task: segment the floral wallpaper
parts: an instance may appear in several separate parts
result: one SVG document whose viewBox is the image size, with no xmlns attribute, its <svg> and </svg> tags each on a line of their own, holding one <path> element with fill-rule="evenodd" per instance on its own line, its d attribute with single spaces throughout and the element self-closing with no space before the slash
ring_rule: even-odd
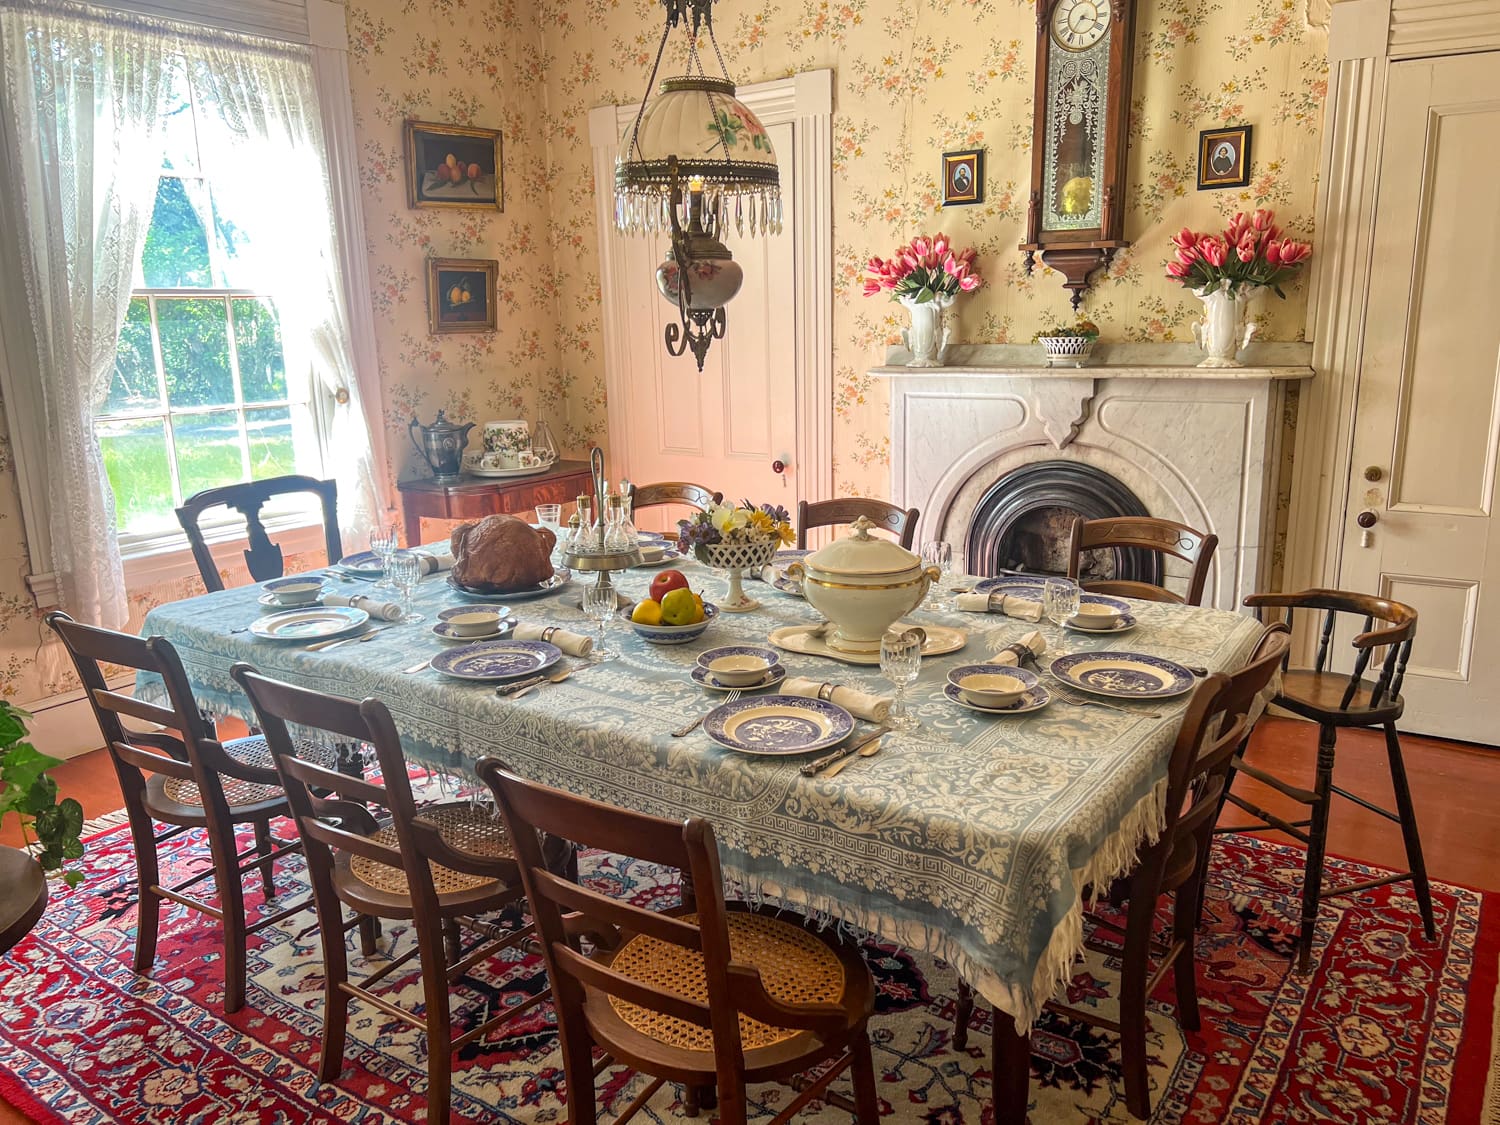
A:
<svg viewBox="0 0 1500 1125">
<path fill-rule="evenodd" d="M 405 427 L 414 412 L 428 422 L 440 406 L 456 419 L 545 418 L 571 453 L 603 439 L 606 412 L 588 112 L 594 106 L 639 100 L 661 29 L 661 0 L 348 0 L 351 82 L 392 482 L 418 470 Z M 1071 313 L 1059 279 L 1044 269 L 1027 278 L 1019 252 L 1029 180 L 1035 0 L 718 0 L 715 24 L 733 77 L 744 84 L 827 66 L 835 71 L 835 480 L 843 494 L 882 494 L 888 489 L 887 401 L 882 383 L 866 377 L 903 321 L 899 306 L 861 295 L 862 263 L 923 231 L 945 230 L 958 246 L 974 245 L 986 286 L 958 303 L 957 339 L 967 342 L 1023 341 Z M 1269 205 L 1298 236 L 1311 237 L 1326 67 L 1327 0 L 1138 0 L 1126 233 L 1132 243 L 1090 294 L 1084 310 L 1110 340 L 1186 340 L 1198 302 L 1162 276 L 1171 231 L 1214 226 L 1237 210 Z M 499 128 L 504 132 L 505 211 L 408 209 L 400 123 L 407 117 Z M 72 686 L 66 658 L 48 636 L 25 585 L 26 558 L 14 479 L 0 415 L 0 693 L 21 700 L 39 699 Z M 492 334 L 431 336 L 426 328 L 424 260 L 431 256 L 499 259 L 499 330 Z M 1255 126 L 1252 182 L 1246 189 L 1198 193 L 1194 187 L 1198 129 L 1242 122 Z M 939 205 L 940 153 L 971 146 L 986 149 L 985 203 L 944 212 Z M 1304 282 L 1283 301 L 1263 299 L 1260 314 L 1267 339 L 1301 339 L 1306 324 Z M 197 592 L 196 578 L 131 594 L 137 622 L 151 604 Z M 680 51 L 663 64 L 665 74 L 680 67 Z"/>
</svg>

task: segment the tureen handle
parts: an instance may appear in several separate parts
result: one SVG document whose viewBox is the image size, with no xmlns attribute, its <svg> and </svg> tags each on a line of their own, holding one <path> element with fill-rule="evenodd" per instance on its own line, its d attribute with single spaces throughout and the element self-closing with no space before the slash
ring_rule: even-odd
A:
<svg viewBox="0 0 1500 1125">
<path fill-rule="evenodd" d="M 870 539 L 870 530 L 878 526 L 866 516 L 860 515 L 851 524 L 852 538 L 861 541 Z"/>
</svg>

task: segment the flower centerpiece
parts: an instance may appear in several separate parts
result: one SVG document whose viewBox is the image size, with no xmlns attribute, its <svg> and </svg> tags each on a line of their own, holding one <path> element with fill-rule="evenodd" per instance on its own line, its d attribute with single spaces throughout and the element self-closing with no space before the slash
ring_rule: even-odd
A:
<svg viewBox="0 0 1500 1125">
<path fill-rule="evenodd" d="M 1058 365 L 1071 360 L 1074 367 L 1081 367 L 1089 356 L 1100 334 L 1099 328 L 1091 321 L 1081 319 L 1071 326 L 1060 325 L 1037 333 L 1034 339 L 1042 345 L 1049 366 Z"/>
<path fill-rule="evenodd" d="M 933 367 L 942 365 L 941 356 L 948 343 L 949 331 L 944 322 L 944 314 L 959 294 L 973 291 L 983 283 L 974 266 L 976 252 L 971 248 L 955 252 L 946 235 L 940 233 L 932 237 L 919 236 L 906 246 L 897 248 L 890 259 L 872 257 L 866 265 L 865 296 L 887 293 L 906 307 L 911 317 L 910 327 L 902 330 L 902 340 L 913 356 L 906 366 Z"/>
<path fill-rule="evenodd" d="M 1174 259 L 1167 264 L 1166 275 L 1192 291 L 1204 304 L 1204 320 L 1193 325 L 1194 338 L 1208 355 L 1198 366 L 1211 367 L 1239 367 L 1237 351 L 1249 343 L 1256 326 L 1244 323 L 1249 302 L 1266 287 L 1284 299 L 1283 284 L 1295 276 L 1312 252 L 1312 244 L 1285 237 L 1271 210 L 1259 208 L 1251 216 L 1238 212 L 1221 234 L 1194 232 L 1185 227 L 1170 239 L 1176 248 Z"/>
<path fill-rule="evenodd" d="M 698 560 L 715 569 L 725 571 L 728 581 L 728 593 L 718 608 L 733 612 L 746 612 L 759 606 L 759 602 L 744 594 L 741 576 L 746 569 L 760 570 L 769 563 L 777 548 L 794 540 L 789 514 L 784 507 L 768 504 L 756 506 L 743 499 L 739 505 L 731 503 L 710 504 L 707 510 L 679 522 L 678 548 L 685 553 L 691 552 Z"/>
</svg>

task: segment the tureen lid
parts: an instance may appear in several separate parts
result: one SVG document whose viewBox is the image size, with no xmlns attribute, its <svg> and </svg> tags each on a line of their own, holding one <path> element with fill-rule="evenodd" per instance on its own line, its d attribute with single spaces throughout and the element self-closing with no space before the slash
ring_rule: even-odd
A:
<svg viewBox="0 0 1500 1125">
<path fill-rule="evenodd" d="M 865 516 L 860 516 L 850 525 L 852 533 L 831 543 L 809 556 L 804 564 L 807 568 L 831 574 L 870 576 L 894 575 L 909 571 L 920 564 L 919 557 L 891 540 L 869 534 L 877 525 Z"/>
</svg>

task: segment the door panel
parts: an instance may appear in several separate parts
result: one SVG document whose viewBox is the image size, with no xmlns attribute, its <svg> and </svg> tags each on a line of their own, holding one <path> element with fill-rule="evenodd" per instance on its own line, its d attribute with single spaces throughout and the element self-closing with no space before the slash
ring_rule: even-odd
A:
<svg viewBox="0 0 1500 1125">
<path fill-rule="evenodd" d="M 1371 280 L 1356 417 L 1341 580 L 1344 589 L 1381 592 L 1418 610 L 1417 637 L 1405 682 L 1406 728 L 1479 741 L 1496 741 L 1490 710 L 1500 699 L 1500 532 L 1492 515 L 1500 436 L 1500 321 L 1493 299 L 1500 284 L 1500 149 L 1500 58 L 1493 54 L 1398 62 L 1390 66 L 1374 246 L 1380 268 Z M 1361 511 L 1374 513 L 1378 521 L 1365 537 L 1355 521 Z M 1360 623 L 1350 621 L 1340 636 L 1346 643 Z"/>
<path fill-rule="evenodd" d="M 726 338 L 713 342 L 700 374 L 690 351 L 672 358 L 664 346 L 665 328 L 677 318 L 676 307 L 660 297 L 653 274 L 666 252 L 669 238 L 611 235 L 620 242 L 628 289 L 630 319 L 627 351 L 632 395 L 624 413 L 628 421 L 626 448 L 615 455 L 630 480 L 643 484 L 667 480 L 690 481 L 723 492 L 728 499 L 796 504 L 785 475 L 772 471 L 773 461 L 790 465 L 795 444 L 795 312 L 789 288 L 794 274 L 794 126 L 783 124 L 768 127 L 780 164 L 785 229 L 781 235 L 739 236 L 732 227 L 721 235 L 745 273 L 741 290 L 726 306 Z M 645 528 L 672 529 L 686 511 L 664 508 L 642 511 L 639 522 Z"/>
</svg>

